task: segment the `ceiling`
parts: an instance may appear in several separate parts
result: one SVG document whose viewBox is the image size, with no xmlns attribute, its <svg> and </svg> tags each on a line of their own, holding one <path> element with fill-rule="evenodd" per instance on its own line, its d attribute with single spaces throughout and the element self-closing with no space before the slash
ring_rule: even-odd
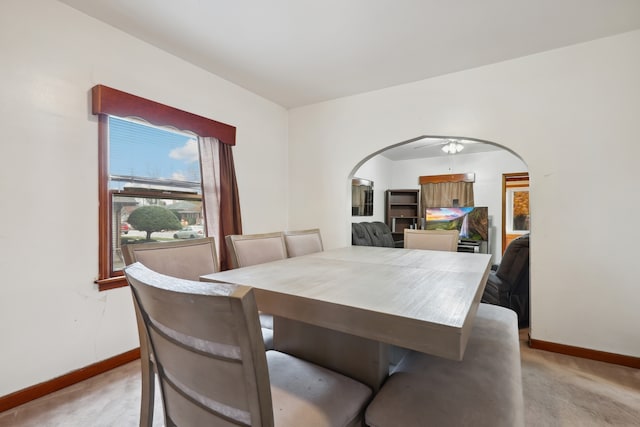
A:
<svg viewBox="0 0 640 427">
<path fill-rule="evenodd" d="M 433 77 L 591 40 L 640 28 L 640 0 L 326 0 L 313 2 L 306 0 L 134 0 L 58 0 L 66 4 L 287 108 L 292 108 Z"/>
<path fill-rule="evenodd" d="M 422 138 L 411 142 L 405 143 L 395 147 L 389 148 L 379 154 L 391 160 L 396 161 L 455 155 L 446 153 L 442 149 L 443 146 L 452 140 L 448 139 L 433 138 Z M 465 139 L 454 139 L 463 145 L 463 149 L 459 154 L 472 154 L 491 151 L 504 150 L 504 148 L 500 146 L 473 140 Z"/>
</svg>

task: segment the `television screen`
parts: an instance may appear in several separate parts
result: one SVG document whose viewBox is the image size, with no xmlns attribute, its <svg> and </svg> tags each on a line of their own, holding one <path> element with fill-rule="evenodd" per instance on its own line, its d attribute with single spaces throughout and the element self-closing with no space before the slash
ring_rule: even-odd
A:
<svg viewBox="0 0 640 427">
<path fill-rule="evenodd" d="M 489 226 L 488 215 L 488 207 L 439 207 L 437 208 L 427 208 L 425 217 L 427 230 L 451 230 L 456 229 L 460 232 L 459 239 L 464 240 L 488 241 L 488 230 Z"/>
</svg>

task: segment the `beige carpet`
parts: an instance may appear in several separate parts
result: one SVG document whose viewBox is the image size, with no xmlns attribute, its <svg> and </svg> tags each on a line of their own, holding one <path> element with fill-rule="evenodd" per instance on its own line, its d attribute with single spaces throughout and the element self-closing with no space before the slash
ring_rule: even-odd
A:
<svg viewBox="0 0 640 427">
<path fill-rule="evenodd" d="M 527 346 L 527 330 L 522 330 L 521 335 L 521 353 L 526 426 L 572 426 L 581 427 L 621 426 L 640 427 L 640 370 L 616 365 L 532 349 Z"/>
<path fill-rule="evenodd" d="M 527 331 L 523 330 L 521 334 L 521 350 L 526 426 L 563 427 L 640 426 L 640 370 L 557 354 L 528 348 L 526 343 Z M 119 368 L 45 397 L 0 414 L 0 426 L 13 427 L 125 427 L 138 425 L 140 390 L 139 362 L 133 362 Z M 163 426 L 161 407 L 157 405 L 154 426 Z"/>
</svg>

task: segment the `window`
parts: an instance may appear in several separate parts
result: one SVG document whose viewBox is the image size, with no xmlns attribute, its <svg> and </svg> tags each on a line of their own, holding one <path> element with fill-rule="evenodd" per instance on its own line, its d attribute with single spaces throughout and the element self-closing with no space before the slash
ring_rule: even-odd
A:
<svg viewBox="0 0 640 427">
<path fill-rule="evenodd" d="M 203 173 L 202 164 L 213 165 L 213 161 L 201 161 L 200 146 L 211 137 L 220 142 L 220 154 L 236 142 L 234 127 L 107 87 L 100 85 L 92 89 L 92 112 L 99 116 L 99 271 L 97 283 L 101 291 L 126 285 L 122 270 L 124 266 L 121 250 L 123 244 L 151 239 L 156 241 L 203 237 L 209 235 L 216 237 L 219 252 L 222 256 L 220 235 L 242 233 L 239 219 L 228 228 L 223 225 L 223 216 L 219 214 L 225 204 L 234 206 L 229 215 L 240 218 L 238 201 L 227 202 L 228 194 L 208 196 L 203 190 L 203 176 L 211 177 L 212 172 Z M 230 161 L 220 162 L 222 171 L 215 172 L 231 178 L 231 184 L 223 187 L 232 189 L 230 198 L 237 197 L 233 159 L 229 151 Z M 213 223 L 205 214 L 208 206 L 216 212 Z M 210 192 L 215 185 L 208 184 L 204 186 Z M 208 153 L 215 150 L 204 149 Z"/>
<path fill-rule="evenodd" d="M 111 206 L 111 224 L 112 272 L 124 269 L 121 247 L 127 244 L 190 238 L 201 238 L 206 236 L 202 202 L 202 183 L 200 171 L 200 158 L 197 137 L 191 134 L 156 127 L 139 121 L 108 116 L 109 166 L 108 181 Z"/>
</svg>

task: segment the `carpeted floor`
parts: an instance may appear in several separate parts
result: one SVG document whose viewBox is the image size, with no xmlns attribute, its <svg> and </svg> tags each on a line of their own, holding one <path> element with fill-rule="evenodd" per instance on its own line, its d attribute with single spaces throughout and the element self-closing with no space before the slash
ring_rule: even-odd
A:
<svg viewBox="0 0 640 427">
<path fill-rule="evenodd" d="M 629 427 L 640 427 L 640 370 L 532 349 L 527 346 L 527 330 L 521 330 L 521 352 L 526 425 L 530 427 L 600 427 L 604 426 Z M 133 362 L 114 370 L 0 414 L 0 426 L 23 427 L 125 427 L 138 425 L 140 390 L 139 362 Z M 163 426 L 161 407 L 157 404 L 154 426 Z"/>
<path fill-rule="evenodd" d="M 139 425 L 140 396 L 140 361 L 135 361 L 110 371 L 5 412 L 0 413 L 0 427 L 133 427 Z M 154 427 L 164 426 L 161 404 L 158 400 L 154 417 Z"/>
<path fill-rule="evenodd" d="M 640 427 L 640 370 L 621 366 L 543 351 L 529 348 L 527 344 L 528 331 L 524 330 L 520 333 L 521 341 L 521 354 L 526 426 L 569 426 L 583 427 L 621 426 Z"/>
</svg>

